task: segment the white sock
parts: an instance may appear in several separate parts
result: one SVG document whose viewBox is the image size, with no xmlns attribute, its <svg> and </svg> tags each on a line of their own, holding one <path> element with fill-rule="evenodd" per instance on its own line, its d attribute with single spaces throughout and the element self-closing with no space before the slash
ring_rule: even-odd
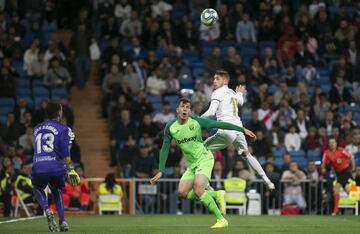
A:
<svg viewBox="0 0 360 234">
<path fill-rule="evenodd" d="M 263 180 L 267 183 L 271 182 L 264 171 L 257 159 L 254 157 L 249 153 L 248 152 L 247 159 L 247 160 L 250 165 L 260 176 Z"/>
</svg>

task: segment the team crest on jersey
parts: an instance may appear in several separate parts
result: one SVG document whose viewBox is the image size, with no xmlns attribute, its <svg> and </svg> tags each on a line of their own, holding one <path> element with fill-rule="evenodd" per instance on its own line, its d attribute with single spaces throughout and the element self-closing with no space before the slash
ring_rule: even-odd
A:
<svg viewBox="0 0 360 234">
<path fill-rule="evenodd" d="M 192 123 L 189 127 L 190 132 L 191 131 L 194 130 L 194 125 Z"/>
</svg>

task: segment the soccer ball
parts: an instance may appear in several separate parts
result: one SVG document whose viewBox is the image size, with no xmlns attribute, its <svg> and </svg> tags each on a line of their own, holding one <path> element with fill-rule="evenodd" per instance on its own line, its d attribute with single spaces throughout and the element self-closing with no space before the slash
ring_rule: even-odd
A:
<svg viewBox="0 0 360 234">
<path fill-rule="evenodd" d="M 216 24 L 219 18 L 218 14 L 215 9 L 210 8 L 206 8 L 206 9 L 202 11 L 201 15 L 201 19 L 200 17 L 202 24 L 203 24 L 207 26 L 212 26 Z"/>
</svg>

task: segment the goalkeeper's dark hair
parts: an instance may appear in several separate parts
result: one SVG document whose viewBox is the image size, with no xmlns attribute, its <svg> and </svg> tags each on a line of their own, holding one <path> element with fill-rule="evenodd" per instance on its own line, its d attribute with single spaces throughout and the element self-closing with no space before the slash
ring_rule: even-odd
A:
<svg viewBox="0 0 360 234">
<path fill-rule="evenodd" d="M 192 106 L 192 104 L 190 99 L 183 97 L 179 99 L 177 103 L 177 106 L 178 108 L 181 103 L 185 104 L 189 103 L 191 108 Z"/>
<path fill-rule="evenodd" d="M 230 76 L 228 72 L 222 69 L 217 70 L 215 71 L 215 75 L 217 75 L 223 77 L 225 79 L 230 80 Z"/>
<path fill-rule="evenodd" d="M 114 192 L 113 189 L 116 183 L 115 176 L 113 173 L 110 173 L 106 175 L 105 179 L 105 183 L 106 189 L 112 193 Z"/>
<path fill-rule="evenodd" d="M 60 103 L 54 102 L 48 102 L 45 109 L 45 118 L 48 119 L 55 119 L 59 117 L 59 113 L 62 108 L 62 105 Z"/>
</svg>

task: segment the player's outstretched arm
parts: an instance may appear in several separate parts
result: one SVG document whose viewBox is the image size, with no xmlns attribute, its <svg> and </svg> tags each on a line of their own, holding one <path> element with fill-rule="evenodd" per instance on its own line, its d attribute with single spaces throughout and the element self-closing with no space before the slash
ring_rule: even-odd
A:
<svg viewBox="0 0 360 234">
<path fill-rule="evenodd" d="M 160 150 L 159 165 L 159 171 L 154 177 L 150 179 L 150 183 L 153 184 L 154 184 L 161 178 L 162 174 L 165 170 L 165 166 L 168 155 L 170 148 L 171 139 L 172 139 L 169 128 L 171 124 L 172 123 L 168 123 L 165 128 L 164 133 L 164 137 L 162 146 Z"/>
<path fill-rule="evenodd" d="M 236 97 L 238 105 L 242 106 L 244 103 L 244 99 L 243 94 L 244 96 L 247 92 L 246 88 L 244 86 L 240 85 L 238 86 L 237 86 L 235 90 L 236 94 Z"/>
<path fill-rule="evenodd" d="M 207 117 L 214 116 L 219 106 L 219 100 L 215 99 L 212 99 L 209 107 L 207 111 L 200 116 L 203 117 Z"/>
<path fill-rule="evenodd" d="M 235 130 L 241 132 L 245 132 L 245 130 L 244 128 L 227 122 L 217 121 L 211 119 L 194 116 L 193 118 L 198 121 L 201 127 L 204 128 L 208 129 L 209 128 L 215 128 L 229 130 Z"/>
</svg>

